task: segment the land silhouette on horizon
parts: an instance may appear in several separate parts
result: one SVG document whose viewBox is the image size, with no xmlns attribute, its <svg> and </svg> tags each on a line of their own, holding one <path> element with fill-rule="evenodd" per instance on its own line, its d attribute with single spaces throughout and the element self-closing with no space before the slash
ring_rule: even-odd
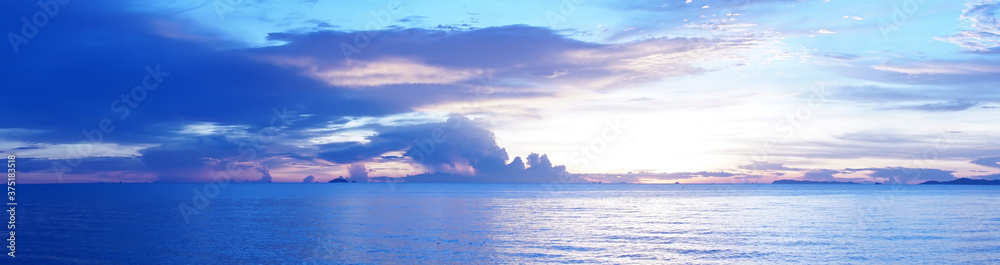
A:
<svg viewBox="0 0 1000 265">
<path fill-rule="evenodd" d="M 933 180 L 920 183 L 920 185 L 1000 185 L 1000 180 L 975 179 L 967 178 L 960 178 L 955 180 L 947 181 L 935 181 Z"/>
</svg>

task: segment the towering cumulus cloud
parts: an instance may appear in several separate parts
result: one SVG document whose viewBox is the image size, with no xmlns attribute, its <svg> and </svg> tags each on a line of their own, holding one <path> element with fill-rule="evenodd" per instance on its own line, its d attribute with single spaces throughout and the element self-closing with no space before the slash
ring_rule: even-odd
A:
<svg viewBox="0 0 1000 265">
<path fill-rule="evenodd" d="M 350 175 L 349 180 L 353 182 L 368 182 L 368 170 L 364 164 L 359 163 L 357 164 L 351 164 L 348 168 Z"/>
<path fill-rule="evenodd" d="M 543 182 L 578 182 L 582 180 L 567 173 L 564 166 L 553 166 L 547 155 L 529 154 L 527 166 L 520 157 L 516 157 L 508 163 L 510 159 L 506 149 L 499 147 L 492 132 L 483 128 L 481 121 L 474 121 L 462 116 L 456 115 L 441 123 L 429 123 L 391 128 L 367 138 L 368 143 L 343 144 L 342 143 L 327 145 L 328 151 L 320 153 L 319 158 L 338 163 L 355 163 L 350 168 L 352 178 L 363 175 L 354 173 L 359 167 L 356 163 L 364 162 L 380 157 L 380 154 L 391 151 L 403 151 L 403 159 L 423 169 L 428 173 L 407 177 L 407 182 L 500 182 L 504 183 Z M 361 157 L 357 154 L 369 154 Z"/>
</svg>

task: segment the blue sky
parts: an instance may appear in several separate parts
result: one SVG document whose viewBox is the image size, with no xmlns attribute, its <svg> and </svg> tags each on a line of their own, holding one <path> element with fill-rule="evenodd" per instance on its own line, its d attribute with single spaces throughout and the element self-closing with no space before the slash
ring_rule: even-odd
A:
<svg viewBox="0 0 1000 265">
<path fill-rule="evenodd" d="M 311 174 L 319 182 L 343 176 L 359 181 L 392 179 L 398 181 L 547 182 L 615 181 L 650 183 L 761 182 L 790 179 L 912 183 L 961 177 L 998 178 L 1000 155 L 996 118 L 1000 89 L 1000 41 L 999 4 L 995 1 L 662 1 L 480 1 L 464 3 L 445 1 L 319 1 L 285 2 L 221 1 L 129 1 L 16 3 L 0 12 L 9 45 L 0 54 L 0 76 L 5 117 L 0 124 L 0 150 L 18 155 L 24 181 L 42 183 L 75 182 L 199 182 L 216 180 L 298 182 Z"/>
</svg>

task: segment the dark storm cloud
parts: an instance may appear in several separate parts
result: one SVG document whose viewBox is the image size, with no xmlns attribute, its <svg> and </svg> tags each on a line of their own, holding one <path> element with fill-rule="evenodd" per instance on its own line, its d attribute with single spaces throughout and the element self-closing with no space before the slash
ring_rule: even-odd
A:
<svg viewBox="0 0 1000 265">
<path fill-rule="evenodd" d="M 249 51 L 224 40 L 215 39 L 212 34 L 199 35 L 196 30 L 182 32 L 191 26 L 167 20 L 154 14 L 118 12 L 116 8 L 97 3 L 64 7 L 29 43 L 22 45 L 16 54 L 8 50 L 0 52 L 0 86 L 11 89 L 0 100 L 0 104 L 21 114 L 7 118 L 3 127 L 40 130 L 23 140 L 58 142 L 76 142 L 86 139 L 80 131 L 97 128 L 99 120 L 107 118 L 114 122 L 115 129 L 105 140 L 117 142 L 149 142 L 153 136 L 168 134 L 189 122 L 210 121 L 225 125 L 244 124 L 258 128 L 265 127 L 273 108 L 289 107 L 293 110 L 317 115 L 301 122 L 298 126 L 309 126 L 312 122 L 321 123 L 326 118 L 347 115 L 385 115 L 409 110 L 407 106 L 395 105 L 355 96 L 349 96 L 347 92 L 301 76 L 295 71 L 250 58 L 246 55 Z M 15 18 L 37 10 L 33 2 L 12 2 L 0 15 Z M 167 74 L 155 89 L 133 89 L 143 84 L 148 67 Z M 11 31 L 18 25 L 6 25 Z"/>
</svg>

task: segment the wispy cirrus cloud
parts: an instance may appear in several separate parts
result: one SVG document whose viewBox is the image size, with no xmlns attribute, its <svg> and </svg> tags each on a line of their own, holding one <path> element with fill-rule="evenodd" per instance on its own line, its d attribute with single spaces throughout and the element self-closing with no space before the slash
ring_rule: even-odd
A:
<svg viewBox="0 0 1000 265">
<path fill-rule="evenodd" d="M 967 50 L 977 52 L 995 52 L 1000 45 L 1000 4 L 992 0 L 976 1 L 969 4 L 969 6 L 959 18 L 967 25 L 968 30 L 959 31 L 956 35 L 935 38 L 939 40 L 956 44 Z"/>
<path fill-rule="evenodd" d="M 975 106 L 979 103 L 978 102 L 968 101 L 952 101 L 948 102 L 932 103 L 926 104 L 895 107 L 890 109 L 913 110 L 925 111 L 930 112 L 949 112 L 966 110 Z"/>
<path fill-rule="evenodd" d="M 981 63 L 969 62 L 928 61 L 927 61 L 910 61 L 903 64 L 883 64 L 870 66 L 875 70 L 886 71 L 912 75 L 966 75 L 987 74 L 1000 73 L 1000 65 L 992 62 L 990 63 L 985 62 Z"/>
</svg>

